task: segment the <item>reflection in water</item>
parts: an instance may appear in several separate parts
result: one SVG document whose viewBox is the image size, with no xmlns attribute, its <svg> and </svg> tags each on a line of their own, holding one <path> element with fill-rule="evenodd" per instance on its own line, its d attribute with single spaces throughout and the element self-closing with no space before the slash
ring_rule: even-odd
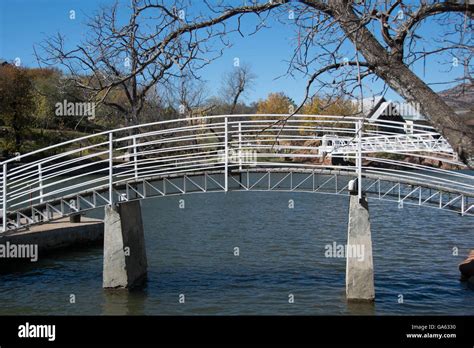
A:
<svg viewBox="0 0 474 348">
<path fill-rule="evenodd" d="M 145 301 L 147 297 L 147 292 L 145 288 L 135 288 L 131 290 L 123 289 L 104 289 L 103 294 L 102 315 L 145 315 Z"/>
<path fill-rule="evenodd" d="M 348 301 L 347 304 L 347 308 L 348 314 L 359 315 L 374 315 L 375 313 L 375 302 L 363 301 Z"/>
</svg>

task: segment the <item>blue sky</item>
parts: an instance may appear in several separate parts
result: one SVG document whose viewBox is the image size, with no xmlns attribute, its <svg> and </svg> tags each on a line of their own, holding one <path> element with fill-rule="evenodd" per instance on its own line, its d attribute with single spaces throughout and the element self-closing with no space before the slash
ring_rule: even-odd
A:
<svg viewBox="0 0 474 348">
<path fill-rule="evenodd" d="M 1 0 L 0 5 L 0 59 L 12 60 L 18 57 L 24 66 L 33 67 L 38 66 L 34 57 L 33 45 L 39 43 L 49 35 L 53 35 L 58 31 L 65 35 L 71 45 L 81 40 L 86 34 L 84 24 L 88 16 L 93 15 L 100 5 L 111 4 L 111 0 Z M 254 101 L 266 97 L 267 93 L 283 91 L 297 102 L 303 98 L 306 81 L 303 76 L 296 79 L 286 77 L 274 80 L 287 71 L 288 65 L 285 61 L 290 58 L 294 47 L 292 43 L 296 36 L 295 31 L 291 27 L 276 23 L 271 23 L 272 28 L 264 30 L 253 36 L 242 38 L 233 35 L 233 47 L 225 51 L 224 55 L 202 71 L 200 74 L 207 82 L 210 94 L 217 95 L 223 73 L 232 69 L 234 57 L 239 57 L 241 61 L 251 65 L 258 78 L 253 89 L 249 94 L 247 101 Z M 461 66 L 448 73 L 444 72 L 448 69 L 433 62 L 428 61 L 426 65 L 425 78 L 428 82 L 446 81 L 462 74 Z M 426 34 L 431 30 L 435 30 L 432 23 L 426 23 L 419 33 Z M 76 10 L 76 20 L 69 19 L 69 10 Z M 422 64 L 418 64 L 415 71 L 422 76 Z M 432 85 L 435 90 L 445 89 L 450 86 Z M 400 99 L 395 93 L 389 92 L 387 96 L 393 99 Z M 247 18 L 246 23 L 255 23 L 255 18 Z"/>
</svg>

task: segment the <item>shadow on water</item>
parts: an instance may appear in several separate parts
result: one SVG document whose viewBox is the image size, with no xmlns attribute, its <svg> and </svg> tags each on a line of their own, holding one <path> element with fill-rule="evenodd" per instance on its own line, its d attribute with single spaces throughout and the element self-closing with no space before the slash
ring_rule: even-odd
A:
<svg viewBox="0 0 474 348">
<path fill-rule="evenodd" d="M 474 290 L 474 277 L 471 277 L 468 281 L 464 281 L 461 283 L 465 283 L 467 288 L 467 289 Z"/>
<path fill-rule="evenodd" d="M 348 314 L 353 315 L 374 315 L 375 313 L 375 302 L 355 301 L 348 301 L 347 304 L 347 310 Z"/>
<path fill-rule="evenodd" d="M 80 245 L 46 251 L 40 251 L 38 254 L 38 258 L 35 262 L 28 258 L 6 259 L 0 259 L 0 275 L 15 274 L 25 274 L 29 272 L 35 272 L 42 269 L 56 268 L 59 263 L 64 263 L 78 261 L 87 261 L 91 259 L 91 255 L 97 256 L 102 254 L 103 246 L 102 247 L 103 242 L 95 242 L 93 243 L 87 243 Z"/>
</svg>

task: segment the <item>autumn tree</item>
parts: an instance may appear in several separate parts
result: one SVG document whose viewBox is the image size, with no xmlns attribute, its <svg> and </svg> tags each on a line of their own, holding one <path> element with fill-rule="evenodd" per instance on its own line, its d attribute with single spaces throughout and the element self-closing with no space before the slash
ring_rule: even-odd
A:
<svg viewBox="0 0 474 348">
<path fill-rule="evenodd" d="M 354 116 L 358 111 L 355 105 L 351 100 L 338 98 L 327 97 L 313 96 L 304 105 L 301 111 L 301 113 L 309 115 L 327 115 L 350 116 Z"/>
<path fill-rule="evenodd" d="M 306 102 L 301 109 L 301 113 L 305 115 L 321 115 L 344 116 L 353 116 L 358 114 L 358 109 L 352 101 L 347 99 L 329 96 L 323 97 L 315 95 Z M 324 117 L 305 116 L 301 117 L 308 120 L 308 122 L 301 122 L 301 134 L 306 134 L 302 127 L 315 127 L 318 123 L 313 122 L 316 120 L 326 120 L 325 122 L 320 122 L 320 126 L 327 127 L 335 127 L 352 128 L 354 124 L 345 122 L 341 120 L 334 122 L 328 122 Z"/>
<path fill-rule="evenodd" d="M 3 123 L 7 130 L 6 136 L 4 140 L 4 148 L 6 152 L 11 154 L 20 151 L 24 143 L 25 137 L 31 125 L 32 114 L 34 110 L 33 86 L 26 70 L 12 65 L 0 66 L 0 115 Z"/>
<path fill-rule="evenodd" d="M 61 90 L 60 86 L 61 76 L 62 76 L 61 72 L 55 69 L 27 69 L 26 71 L 32 83 L 33 91 L 32 96 L 34 104 L 34 109 L 35 109 L 32 121 L 33 121 L 32 125 L 36 128 L 48 128 L 54 124 L 55 105 L 60 99 Z"/>
<path fill-rule="evenodd" d="M 259 101 L 257 105 L 257 114 L 279 114 L 286 115 L 290 114 L 295 110 L 296 106 L 295 102 L 290 98 L 282 92 L 276 93 L 270 93 L 265 100 Z"/>
</svg>

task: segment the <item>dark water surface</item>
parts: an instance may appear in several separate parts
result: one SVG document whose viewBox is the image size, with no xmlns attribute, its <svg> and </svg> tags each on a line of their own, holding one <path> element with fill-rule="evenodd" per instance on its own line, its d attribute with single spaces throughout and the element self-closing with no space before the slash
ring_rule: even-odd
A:
<svg viewBox="0 0 474 348">
<path fill-rule="evenodd" d="M 345 300 L 345 258 L 325 258 L 325 246 L 334 242 L 345 245 L 347 230 L 348 197 L 303 193 L 230 192 L 159 198 L 143 201 L 142 206 L 149 267 L 147 287 L 139 291 L 106 291 L 102 290 L 102 248 L 94 247 L 58 253 L 42 259 L 36 264 L 18 266 L 17 272 L 0 274 L 0 314 L 93 314 L 144 314 L 148 315 L 211 314 L 240 315 L 277 314 L 323 315 L 340 314 L 447 314 L 474 315 L 474 291 L 459 281 L 458 265 L 474 245 L 474 219 L 439 210 L 408 206 L 399 210 L 396 203 L 370 201 L 374 253 L 376 300 L 374 305 L 348 305 Z M 179 199 L 185 199 L 185 209 L 179 209 Z M 179 294 L 185 294 L 185 304 L 179 304 Z M 294 200 L 295 209 L 288 209 L 289 199 Z M 70 304 L 70 294 L 75 294 L 76 304 Z M 295 303 L 288 303 L 289 293 L 294 295 Z M 453 247 L 459 248 L 459 256 L 453 256 Z M 234 256 L 234 247 L 239 247 L 240 256 Z"/>
</svg>

